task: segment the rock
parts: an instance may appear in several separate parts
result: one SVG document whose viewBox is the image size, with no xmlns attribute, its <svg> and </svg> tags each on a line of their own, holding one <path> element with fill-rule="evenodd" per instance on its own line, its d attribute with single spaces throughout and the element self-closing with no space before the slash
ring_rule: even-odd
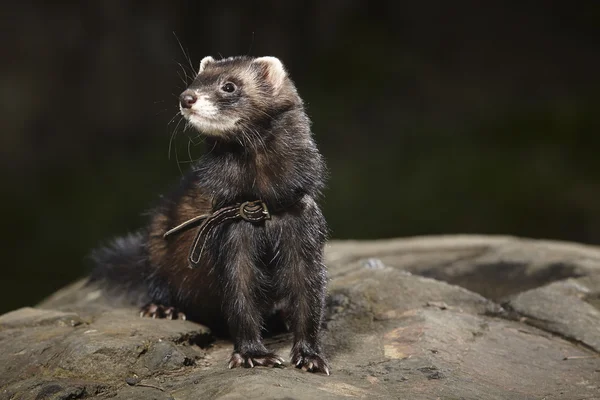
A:
<svg viewBox="0 0 600 400">
<path fill-rule="evenodd" d="M 65 312 L 49 310 L 45 310 L 26 307 L 0 316 L 0 326 L 5 328 L 49 325 L 68 326 L 77 326 L 83 323 L 81 319 L 77 314 L 70 312 Z"/>
<path fill-rule="evenodd" d="M 18 310 L 0 316 L 0 399 L 68 399 L 87 398 L 142 399 L 343 399 L 347 398 L 378 399 L 398 398 L 423 399 L 555 399 L 600 398 L 600 249 L 590 246 L 504 237 L 444 236 L 361 242 L 331 242 L 326 250 L 330 281 L 324 342 L 331 363 L 332 375 L 311 374 L 289 367 L 278 369 L 226 369 L 226 362 L 233 346 L 226 340 L 212 338 L 207 327 L 188 321 L 140 319 L 136 309 L 124 307 L 81 281 L 58 292 L 37 307 Z M 282 333 L 266 340 L 267 345 L 286 357 L 290 353 L 291 335 Z"/>
<path fill-rule="evenodd" d="M 567 339 L 581 344 L 600 354 L 600 309 L 586 301 L 587 295 L 598 296 L 600 285 L 600 275 L 576 279 L 567 279 L 511 296 L 506 306 L 515 311 L 525 322 L 561 336 Z M 549 303 L 553 307 L 548 307 Z"/>
<path fill-rule="evenodd" d="M 173 400 L 174 398 L 165 392 L 161 389 L 156 387 L 132 387 L 123 389 L 114 397 L 111 398 L 114 400 L 126 400 L 135 399 L 158 400 Z"/>
</svg>

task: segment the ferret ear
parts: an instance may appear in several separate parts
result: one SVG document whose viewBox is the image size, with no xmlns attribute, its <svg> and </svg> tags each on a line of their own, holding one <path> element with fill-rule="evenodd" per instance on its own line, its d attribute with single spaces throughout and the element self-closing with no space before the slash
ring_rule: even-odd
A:
<svg viewBox="0 0 600 400">
<path fill-rule="evenodd" d="M 273 86 L 276 92 L 280 89 L 283 84 L 286 77 L 287 77 L 287 73 L 282 63 L 278 58 L 270 56 L 263 57 L 257 58 L 253 62 L 263 65 L 265 69 L 265 77 L 268 82 Z"/>
<path fill-rule="evenodd" d="M 199 73 L 201 73 L 209 63 L 213 63 L 215 60 L 210 56 L 205 56 L 201 61 L 198 74 Z"/>
</svg>

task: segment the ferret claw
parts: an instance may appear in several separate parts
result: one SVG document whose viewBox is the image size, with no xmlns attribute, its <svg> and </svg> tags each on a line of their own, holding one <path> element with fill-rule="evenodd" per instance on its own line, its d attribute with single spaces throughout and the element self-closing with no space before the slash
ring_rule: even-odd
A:
<svg viewBox="0 0 600 400">
<path fill-rule="evenodd" d="M 312 372 L 313 368 L 313 363 L 311 362 L 309 362 L 307 366 L 306 364 L 302 367 L 302 371 L 303 370 L 307 371 Z"/>
<path fill-rule="evenodd" d="M 310 355 L 304 355 L 297 353 L 292 355 L 292 363 L 294 363 L 295 367 L 304 371 L 316 373 L 317 372 L 325 373 L 326 375 L 330 375 L 330 371 L 326 360 L 320 356 L 316 354 Z"/>
<path fill-rule="evenodd" d="M 149 317 L 154 319 L 159 318 L 171 319 L 176 319 L 185 320 L 186 318 L 185 314 L 179 311 L 173 307 L 169 307 L 161 305 L 157 305 L 153 303 L 151 303 L 141 308 L 140 317 Z"/>
<path fill-rule="evenodd" d="M 258 355 L 243 355 L 237 352 L 234 352 L 231 357 L 228 366 L 230 369 L 239 367 L 252 368 L 256 366 L 273 367 L 279 367 L 283 366 L 284 360 L 280 357 L 274 353 L 270 353 Z"/>
</svg>

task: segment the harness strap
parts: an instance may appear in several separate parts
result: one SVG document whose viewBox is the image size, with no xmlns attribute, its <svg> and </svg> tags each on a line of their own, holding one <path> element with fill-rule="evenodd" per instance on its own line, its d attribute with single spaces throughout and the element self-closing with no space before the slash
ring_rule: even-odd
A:
<svg viewBox="0 0 600 400">
<path fill-rule="evenodd" d="M 270 213 L 265 203 L 260 200 L 255 200 L 220 208 L 211 214 L 205 214 L 194 217 L 167 231 L 163 236 L 165 238 L 188 230 L 199 225 L 195 238 L 191 246 L 188 258 L 191 268 L 197 267 L 201 259 L 203 251 L 207 241 L 216 227 L 226 222 L 242 219 L 252 223 L 258 223 L 270 218 Z"/>
</svg>

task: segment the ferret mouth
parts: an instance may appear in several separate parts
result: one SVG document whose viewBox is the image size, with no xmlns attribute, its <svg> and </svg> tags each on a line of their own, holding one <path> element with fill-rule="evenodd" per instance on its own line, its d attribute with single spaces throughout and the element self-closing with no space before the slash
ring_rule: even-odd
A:
<svg viewBox="0 0 600 400">
<path fill-rule="evenodd" d="M 186 109 L 182 109 L 181 114 L 188 122 L 192 126 L 201 133 L 211 136 L 221 136 L 226 132 L 235 129 L 238 118 L 216 118 L 208 117 L 194 110 Z"/>
<path fill-rule="evenodd" d="M 209 119 L 207 117 L 202 115 L 198 112 L 194 110 L 181 108 L 180 111 L 182 116 L 188 120 L 190 120 L 193 118 Z"/>
<path fill-rule="evenodd" d="M 216 118 L 209 117 L 195 110 L 187 109 L 182 109 L 181 112 L 182 116 L 191 124 L 195 126 L 198 125 L 202 125 L 208 123 L 217 123 L 220 121 Z"/>
</svg>

